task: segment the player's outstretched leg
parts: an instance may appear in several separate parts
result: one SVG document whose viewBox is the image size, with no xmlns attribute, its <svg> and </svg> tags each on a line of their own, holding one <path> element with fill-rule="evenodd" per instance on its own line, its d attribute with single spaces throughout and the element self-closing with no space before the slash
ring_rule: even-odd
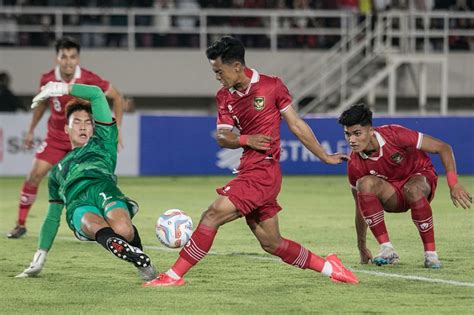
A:
<svg viewBox="0 0 474 315">
<path fill-rule="evenodd" d="M 326 257 L 326 260 L 310 251 L 296 242 L 283 238 L 279 246 L 272 254 L 281 258 L 286 263 L 302 269 L 310 269 L 321 273 L 331 278 L 332 282 L 341 282 L 355 284 L 359 282 L 357 277 L 349 270 L 345 268 L 339 258 L 335 254 L 331 254 Z"/>
</svg>

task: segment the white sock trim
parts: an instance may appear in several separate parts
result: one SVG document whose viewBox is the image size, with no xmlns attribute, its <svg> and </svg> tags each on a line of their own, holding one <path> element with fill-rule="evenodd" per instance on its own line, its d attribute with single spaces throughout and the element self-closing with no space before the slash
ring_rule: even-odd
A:
<svg viewBox="0 0 474 315">
<path fill-rule="evenodd" d="M 170 268 L 166 273 L 167 275 L 175 280 L 178 280 L 182 277 L 180 277 L 174 272 L 172 268 Z"/>
<path fill-rule="evenodd" d="M 386 242 L 381 244 L 380 243 L 380 247 L 389 247 L 393 249 L 394 248 L 391 242 Z"/>
<path fill-rule="evenodd" d="M 327 276 L 330 277 L 333 271 L 333 268 L 330 262 L 326 261 L 323 268 L 321 272 L 322 274 Z"/>
</svg>

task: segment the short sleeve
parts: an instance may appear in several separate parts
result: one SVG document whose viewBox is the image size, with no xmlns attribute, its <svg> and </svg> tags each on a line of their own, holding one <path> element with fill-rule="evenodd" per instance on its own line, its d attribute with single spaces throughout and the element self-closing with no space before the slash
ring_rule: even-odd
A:
<svg viewBox="0 0 474 315">
<path fill-rule="evenodd" d="M 38 90 L 38 92 L 40 92 L 42 87 L 48 83 L 47 77 L 46 75 L 42 75 L 40 79 Z"/>
<path fill-rule="evenodd" d="M 398 125 L 390 125 L 394 139 L 394 142 L 401 147 L 406 148 L 412 148 L 421 149 L 421 143 L 423 138 L 423 134 L 417 131 L 409 129 L 405 127 Z"/>
<path fill-rule="evenodd" d="M 279 111 L 282 112 L 286 111 L 292 104 L 292 98 L 288 89 L 285 84 L 284 84 L 280 78 L 276 78 L 276 87 L 274 92 L 275 94 L 276 105 Z"/>
<path fill-rule="evenodd" d="M 112 156 L 116 156 L 117 152 L 118 134 L 118 130 L 115 119 L 112 123 L 96 122 L 96 124 L 93 137 L 97 138 L 101 142 L 104 149 Z"/>
<path fill-rule="evenodd" d="M 110 82 L 106 80 L 103 79 L 99 76 L 93 72 L 89 72 L 88 78 L 86 83 L 85 84 L 91 85 L 95 85 L 99 87 L 105 94 L 110 87 Z"/>
<path fill-rule="evenodd" d="M 233 129 L 234 127 L 234 121 L 231 114 L 230 113 L 224 98 L 219 92 L 216 97 L 217 109 L 217 129 L 223 128 L 228 129 Z"/>
</svg>

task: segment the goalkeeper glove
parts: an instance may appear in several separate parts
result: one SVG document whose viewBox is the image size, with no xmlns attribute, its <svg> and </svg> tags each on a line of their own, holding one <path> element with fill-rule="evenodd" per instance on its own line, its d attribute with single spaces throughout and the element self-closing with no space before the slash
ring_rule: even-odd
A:
<svg viewBox="0 0 474 315">
<path fill-rule="evenodd" d="M 24 278 L 37 276 L 41 271 L 45 263 L 47 254 L 47 251 L 40 249 L 38 249 L 35 254 L 32 261 L 29 266 L 28 268 L 27 268 L 21 273 L 16 276 L 16 278 Z"/>
<path fill-rule="evenodd" d="M 50 81 L 45 85 L 41 88 L 41 92 L 36 95 L 33 99 L 31 107 L 32 109 L 36 108 L 39 104 L 40 103 L 51 97 L 61 96 L 64 95 L 69 94 L 69 86 L 67 83 L 61 82 L 52 82 Z"/>
</svg>

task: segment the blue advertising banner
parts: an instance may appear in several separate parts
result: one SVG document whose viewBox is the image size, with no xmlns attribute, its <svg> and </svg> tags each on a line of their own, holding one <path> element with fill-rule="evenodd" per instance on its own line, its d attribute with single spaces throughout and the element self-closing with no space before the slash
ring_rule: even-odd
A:
<svg viewBox="0 0 474 315">
<path fill-rule="evenodd" d="M 233 169 L 238 167 L 242 149 L 233 150 L 220 148 L 215 141 L 215 117 L 177 116 L 165 116 L 143 115 L 140 120 L 140 175 L 180 175 L 217 174 L 230 175 Z M 455 153 L 459 174 L 474 174 L 474 133 L 471 128 L 474 124 L 474 116 L 469 117 L 440 117 L 374 118 L 374 126 L 386 124 L 399 124 L 435 137 L 447 142 L 452 146 Z M 281 139 L 282 149 L 281 162 L 283 174 L 345 174 L 346 166 L 342 164 L 337 166 L 330 166 L 322 163 L 307 150 L 288 129 L 286 123 L 282 121 Z M 337 122 L 337 118 L 307 118 L 306 121 L 314 131 L 320 142 L 328 152 L 348 152 L 348 147 L 344 138 L 343 129 Z M 445 173 L 438 155 L 431 156 L 436 168 L 440 174 Z"/>
</svg>

